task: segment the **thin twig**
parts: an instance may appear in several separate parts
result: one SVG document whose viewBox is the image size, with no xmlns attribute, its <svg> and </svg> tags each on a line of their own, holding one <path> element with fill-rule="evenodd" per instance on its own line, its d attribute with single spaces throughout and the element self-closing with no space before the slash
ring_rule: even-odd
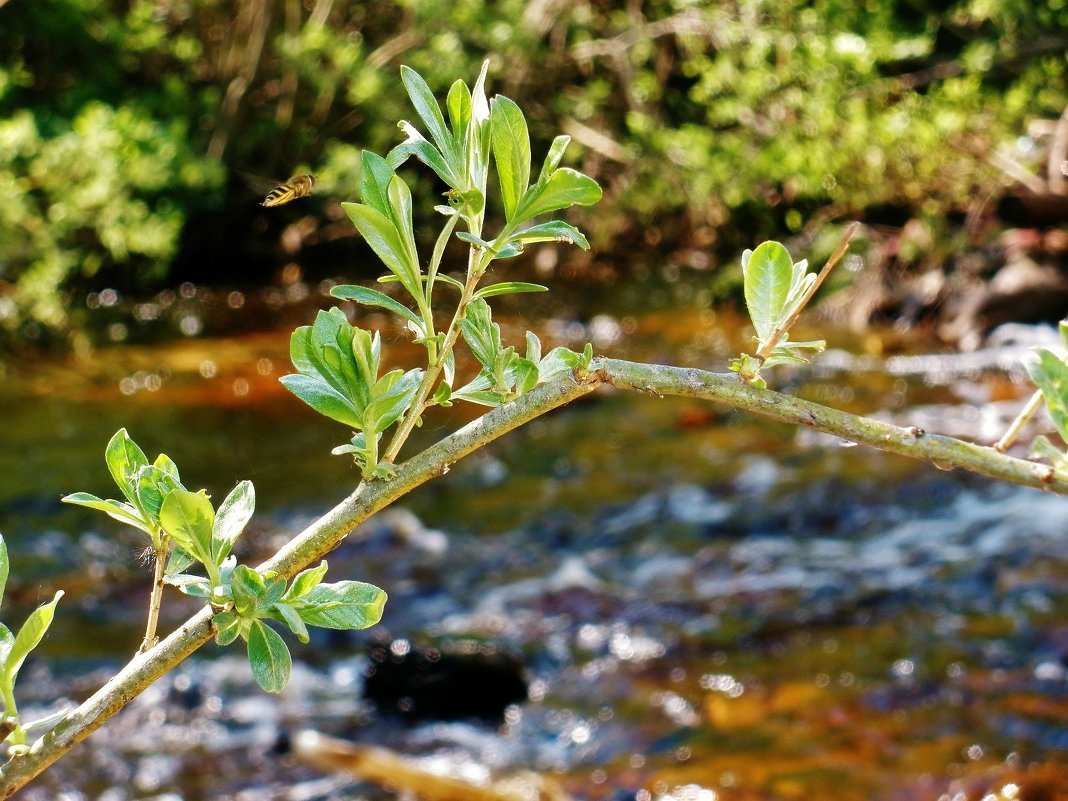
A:
<svg viewBox="0 0 1068 801">
<path fill-rule="evenodd" d="M 847 251 L 850 241 L 860 226 L 860 222 L 853 222 L 847 228 L 838 246 L 806 292 L 788 317 L 779 324 L 773 331 L 770 337 L 758 351 L 756 355 L 761 360 L 767 359 L 783 337 L 797 320 L 803 310 L 834 267 L 843 257 Z"/>
<path fill-rule="evenodd" d="M 158 621 L 162 603 L 168 545 L 168 538 L 161 534 L 159 547 L 153 549 L 154 568 L 153 581 L 150 597 L 145 636 L 137 652 L 142 654 L 155 646 L 158 641 L 157 631 Z"/>
<path fill-rule="evenodd" d="M 997 451 L 1003 453 L 1013 444 L 1025 425 L 1041 406 L 1043 396 L 1041 391 L 1036 391 L 1000 439 L 993 447 Z"/>
</svg>

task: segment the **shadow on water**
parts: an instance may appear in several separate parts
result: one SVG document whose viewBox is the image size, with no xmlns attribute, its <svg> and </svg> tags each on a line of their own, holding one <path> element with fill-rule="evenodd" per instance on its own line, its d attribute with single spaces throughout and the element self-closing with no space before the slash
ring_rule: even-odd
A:
<svg viewBox="0 0 1068 801">
<path fill-rule="evenodd" d="M 293 680 L 279 699 L 258 692 L 241 657 L 211 645 L 158 683 L 24 793 L 25 798 L 157 799 L 161 798 L 386 799 L 389 790 L 314 771 L 285 754 L 285 739 L 303 727 L 387 747 L 469 777 L 530 769 L 553 774 L 576 798 L 654 801 L 737 799 L 1065 798 L 1068 700 L 1068 501 L 910 462 L 692 402 L 600 393 L 513 433 L 411 495 L 329 556 L 332 574 L 374 581 L 391 594 L 383 624 L 366 633 L 316 633 L 310 647 L 296 647 Z M 254 563 L 347 494 L 355 482 L 350 466 L 327 453 L 347 432 L 305 410 L 276 384 L 286 367 L 286 335 L 250 335 L 107 351 L 88 373 L 43 364 L 6 384 L 1 399 L 0 508 L 14 566 L 9 621 L 60 586 L 69 590 L 51 636 L 22 674 L 23 707 L 50 708 L 57 694 L 76 702 L 96 689 L 139 640 L 145 577 L 135 558 L 141 542 L 96 515 L 58 504 L 59 495 L 76 489 L 111 495 L 101 453 L 112 432 L 125 425 L 151 456 L 163 449 L 178 462 L 189 485 L 203 485 L 218 499 L 239 479 L 253 479 L 259 502 L 243 557 Z M 1017 354 L 877 360 L 840 350 L 778 382 L 804 397 L 934 430 L 983 436 L 1009 418 L 1025 390 L 1003 376 Z M 706 312 L 677 312 L 553 327 L 543 337 L 635 358 L 715 365 L 742 346 L 736 321 Z M 464 420 L 432 416 L 418 436 L 431 442 Z M 169 597 L 164 625 L 173 626 L 195 608 L 185 599 Z"/>
</svg>

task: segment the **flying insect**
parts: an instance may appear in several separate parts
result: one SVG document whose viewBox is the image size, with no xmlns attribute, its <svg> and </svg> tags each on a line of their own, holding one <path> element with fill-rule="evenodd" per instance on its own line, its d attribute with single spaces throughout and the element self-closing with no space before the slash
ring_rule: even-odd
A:
<svg viewBox="0 0 1068 801">
<path fill-rule="evenodd" d="M 273 207 L 283 205 L 297 199 L 309 196 L 314 188 L 316 179 L 312 174 L 301 174 L 292 177 L 287 181 L 277 186 L 269 192 L 260 205 L 266 207 Z"/>
</svg>

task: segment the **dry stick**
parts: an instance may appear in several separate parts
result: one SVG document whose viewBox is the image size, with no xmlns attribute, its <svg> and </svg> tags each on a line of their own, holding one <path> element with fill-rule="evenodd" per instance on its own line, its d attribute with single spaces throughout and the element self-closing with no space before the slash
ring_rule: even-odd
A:
<svg viewBox="0 0 1068 801">
<path fill-rule="evenodd" d="M 258 568 L 290 577 L 334 548 L 361 522 L 426 481 L 447 471 L 451 464 L 514 429 L 603 385 L 655 394 L 699 398 L 826 433 L 886 451 L 928 461 L 943 469 L 961 468 L 1012 483 L 1068 495 L 1068 479 L 1056 475 L 1051 467 L 1012 457 L 983 446 L 853 415 L 786 395 L 745 385 L 733 373 L 716 374 L 694 369 L 602 359 L 581 376 L 566 374 L 503 406 L 493 410 L 400 465 L 395 479 L 361 483 L 354 493 L 304 531 Z M 9 797 L 96 729 L 156 680 L 212 638 L 211 609 L 206 607 L 154 648 L 137 656 L 103 687 L 30 747 L 29 752 L 0 767 L 0 799 Z"/>
<path fill-rule="evenodd" d="M 830 272 L 844 256 L 848 249 L 849 243 L 859 227 L 860 222 L 853 222 L 847 228 L 838 246 L 819 273 L 815 280 L 797 304 L 789 316 L 776 327 L 767 341 L 757 352 L 756 356 L 762 362 L 767 359 L 785 334 L 793 325 Z"/>
</svg>

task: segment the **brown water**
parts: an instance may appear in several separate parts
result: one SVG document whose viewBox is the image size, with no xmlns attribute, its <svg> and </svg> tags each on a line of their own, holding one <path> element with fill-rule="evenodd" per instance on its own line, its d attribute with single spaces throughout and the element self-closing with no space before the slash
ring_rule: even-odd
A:
<svg viewBox="0 0 1068 801">
<path fill-rule="evenodd" d="M 294 681 L 280 700 L 258 693 L 241 658 L 211 646 L 160 683 L 24 793 L 27 798 L 239 798 L 391 798 L 387 790 L 321 774 L 273 752 L 280 735 L 309 727 L 388 747 L 470 775 L 531 769 L 556 776 L 577 798 L 655 801 L 811 799 L 1050 799 L 1068 797 L 1068 677 L 1068 500 L 913 463 L 694 402 L 603 393 L 535 422 L 458 465 L 405 500 L 406 519 L 374 523 L 366 538 L 331 555 L 332 574 L 374 581 L 391 593 L 385 620 L 370 632 L 294 645 Z M 318 419 L 277 385 L 287 366 L 287 334 L 252 334 L 100 351 L 86 364 L 40 364 L 13 371 L 0 391 L 0 521 L 15 565 L 7 623 L 56 586 L 68 588 L 52 637 L 23 673 L 24 706 L 50 707 L 57 693 L 76 700 L 91 692 L 139 641 L 145 580 L 133 555 L 140 543 L 102 518 L 58 504 L 59 495 L 77 489 L 112 495 L 101 454 L 110 434 L 124 425 L 151 456 L 162 450 L 175 458 L 188 482 L 220 496 L 242 477 L 255 481 L 259 503 L 245 558 L 254 561 L 352 490 L 353 470 L 328 450 L 348 437 L 342 426 Z M 932 360 L 859 356 L 852 346 L 821 358 L 822 368 L 778 375 L 777 386 L 829 404 L 951 433 L 997 431 L 1026 391 L 1011 350 Z M 508 653 L 522 665 L 531 699 L 510 708 L 503 723 L 398 718 L 369 707 L 360 690 L 369 650 L 376 647 Z M 539 323 L 546 344 L 594 344 L 605 354 L 721 369 L 746 334 L 736 318 L 699 309 L 675 308 L 654 314 Z M 418 436 L 429 442 L 467 419 L 463 410 L 429 418 Z M 171 597 L 164 618 L 172 626 L 194 607 Z"/>
</svg>

